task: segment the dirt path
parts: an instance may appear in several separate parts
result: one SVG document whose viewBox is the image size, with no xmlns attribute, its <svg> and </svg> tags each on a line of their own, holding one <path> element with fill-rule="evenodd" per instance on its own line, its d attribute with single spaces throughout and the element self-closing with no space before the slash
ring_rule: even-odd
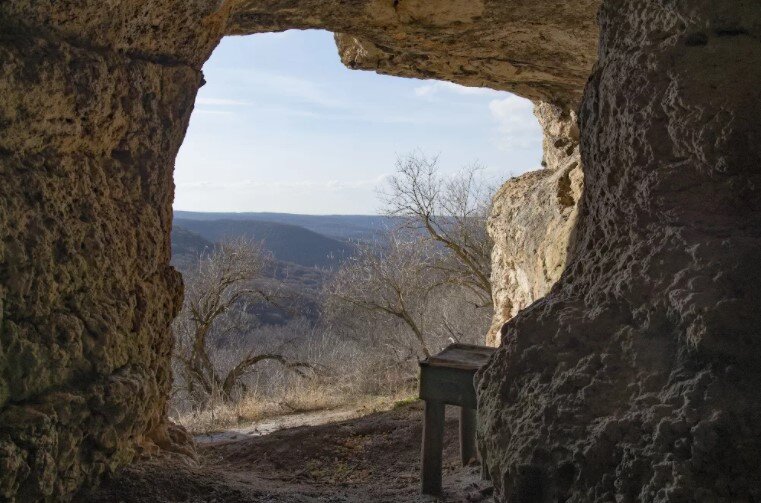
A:
<svg viewBox="0 0 761 503">
<path fill-rule="evenodd" d="M 281 502 L 288 503 L 432 502 L 438 499 L 419 496 L 419 456 L 422 407 L 418 403 L 389 411 L 327 424 L 286 429 L 265 435 L 238 434 L 237 438 L 221 438 L 199 444 L 200 462 L 197 466 L 188 466 L 176 461 L 150 461 L 136 464 L 121 471 L 98 491 L 81 500 L 90 503 L 162 503 L 166 502 L 219 503 Z M 459 467 L 456 410 L 452 410 L 447 419 L 444 456 L 444 494 L 441 501 L 455 502 L 488 501 L 490 497 L 489 485 L 479 480 L 479 467 Z"/>
<path fill-rule="evenodd" d="M 334 409 L 315 411 L 284 415 L 253 422 L 247 425 L 231 428 L 225 431 L 194 435 L 195 441 L 199 444 L 205 444 L 223 441 L 241 440 L 247 437 L 255 437 L 270 434 L 280 430 L 308 426 L 315 426 L 349 420 L 369 415 L 376 412 L 387 411 L 393 407 L 393 401 L 383 401 L 370 405 L 339 407 Z"/>
</svg>

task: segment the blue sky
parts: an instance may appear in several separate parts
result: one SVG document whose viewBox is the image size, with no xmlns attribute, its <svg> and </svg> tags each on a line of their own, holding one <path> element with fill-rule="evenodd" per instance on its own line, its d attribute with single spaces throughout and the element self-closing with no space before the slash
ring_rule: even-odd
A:
<svg viewBox="0 0 761 503">
<path fill-rule="evenodd" d="M 541 159 L 541 133 L 529 102 L 507 93 L 429 80 L 406 79 L 347 69 L 340 63 L 332 34 L 322 31 L 290 31 L 281 33 L 225 38 L 204 67 L 206 84 L 200 89 L 185 141 L 176 160 L 175 180 L 176 186 L 174 209 L 204 211 L 268 211 L 313 214 L 373 214 L 381 210 L 376 191 L 393 172 L 396 158 L 414 150 L 440 155 L 440 167 L 448 174 L 476 161 L 485 166 L 484 176 L 494 183 L 539 167 Z"/>
</svg>

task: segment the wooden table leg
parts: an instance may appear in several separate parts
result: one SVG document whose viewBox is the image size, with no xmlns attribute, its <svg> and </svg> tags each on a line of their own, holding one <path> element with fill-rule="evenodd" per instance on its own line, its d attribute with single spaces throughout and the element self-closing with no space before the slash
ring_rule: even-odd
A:
<svg viewBox="0 0 761 503">
<path fill-rule="evenodd" d="M 467 466 L 471 461 L 477 457 L 476 440 L 476 410 L 463 407 L 461 407 L 460 414 L 459 437 L 462 466 Z"/>
<path fill-rule="evenodd" d="M 442 479 L 442 458 L 445 412 L 445 404 L 439 401 L 431 400 L 425 400 L 425 407 L 422 449 L 421 484 L 421 490 L 423 494 L 437 495 L 441 493 Z"/>
<path fill-rule="evenodd" d="M 490 479 L 489 470 L 486 458 L 486 453 L 482 449 L 479 454 L 481 465 L 481 481 L 489 481 Z"/>
</svg>

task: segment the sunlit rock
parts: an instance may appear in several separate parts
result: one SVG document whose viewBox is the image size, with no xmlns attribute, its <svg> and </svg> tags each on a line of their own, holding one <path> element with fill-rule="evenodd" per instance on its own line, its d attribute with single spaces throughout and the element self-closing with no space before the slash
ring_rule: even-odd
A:
<svg viewBox="0 0 761 503">
<path fill-rule="evenodd" d="M 544 154 L 543 169 L 530 172 L 508 180 L 494 196 L 488 229 L 494 244 L 492 252 L 492 284 L 495 312 L 492 326 L 487 337 L 487 344 L 493 346 L 501 344 L 501 327 L 521 310 L 548 293 L 564 270 L 578 212 L 578 204 L 583 188 L 583 176 L 579 151 L 578 125 L 575 113 L 541 102 L 534 108 L 544 133 L 543 148 Z"/>
</svg>

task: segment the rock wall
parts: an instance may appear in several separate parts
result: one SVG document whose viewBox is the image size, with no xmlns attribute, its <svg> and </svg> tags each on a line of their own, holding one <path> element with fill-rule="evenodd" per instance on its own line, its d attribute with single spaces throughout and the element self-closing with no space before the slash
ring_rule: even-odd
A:
<svg viewBox="0 0 761 503">
<path fill-rule="evenodd" d="M 600 1 L 255 0 L 58 1 L 7 0 L 0 4 L 0 385 L 0 499 L 13 501 L 64 500 L 111 468 L 129 461 L 141 449 L 182 444 L 165 423 L 165 402 L 169 388 L 170 322 L 181 301 L 181 281 L 169 264 L 173 160 L 183 136 L 201 75 L 199 68 L 221 36 L 295 28 L 325 28 L 336 32 L 341 59 L 351 67 L 502 89 L 561 106 L 538 109 L 548 135 L 545 152 L 548 169 L 511 184 L 496 203 L 491 232 L 500 239 L 496 270 L 519 271 L 547 287 L 566 261 L 565 271 L 547 296 L 523 309 L 504 327 L 501 349 L 479 378 L 480 435 L 499 501 L 760 501 L 761 408 L 759 363 L 761 211 L 759 207 L 761 11 L 753 0 L 670 2 L 605 0 L 600 16 L 600 53 L 594 16 Z M 504 318 L 543 293 L 505 275 Z M 579 182 L 572 114 L 579 104 L 580 146 L 585 188 L 576 211 Z M 511 265 L 505 252 L 510 245 L 538 252 Z M 520 197 L 536 199 L 541 215 L 525 213 Z M 518 224 L 545 228 L 542 234 L 518 233 Z M 550 244 L 555 228 L 571 246 Z M 595 58 L 598 63 L 581 97 Z"/>
<path fill-rule="evenodd" d="M 295 28 L 321 28 L 335 32 L 341 60 L 350 68 L 371 70 L 396 76 L 450 80 L 465 85 L 507 90 L 535 100 L 576 105 L 580 100 L 582 90 L 594 62 L 597 39 L 595 15 L 601 0 L 546 0 L 539 2 L 492 0 L 367 0 L 352 2 L 337 0 L 242 0 L 235 6 L 228 30 L 232 34 L 246 34 Z"/>
<path fill-rule="evenodd" d="M 521 312 L 504 327 L 503 347 L 479 377 L 480 432 L 498 501 L 649 502 L 748 502 L 761 500 L 761 394 L 761 336 L 761 261 L 761 164 L 761 10 L 756 2 L 644 2 L 633 0 L 607 0 L 601 9 L 600 59 L 586 88 L 580 114 L 581 154 L 586 180 L 571 254 L 561 280 L 548 295 Z"/>
<path fill-rule="evenodd" d="M 579 202 L 583 187 L 583 177 L 579 151 L 579 138 L 576 114 L 563 108 L 540 102 L 535 108 L 535 113 L 542 127 L 544 135 L 544 149 L 543 169 L 509 179 L 494 196 L 488 226 L 489 234 L 493 241 L 491 278 L 495 312 L 492 325 L 487 337 L 486 345 L 497 346 L 501 343 L 501 328 L 521 310 L 548 293 L 565 268 L 567 255 L 572 242 Z"/>
<path fill-rule="evenodd" d="M 83 484 L 95 481 L 103 472 L 129 461 L 136 452 L 157 445 L 169 447 L 173 433 L 165 421 L 165 405 L 171 383 L 169 356 L 172 344 L 169 326 L 181 303 L 181 276 L 169 266 L 173 161 L 185 132 L 201 76 L 198 66 L 211 49 L 210 25 L 203 20 L 215 14 L 183 2 L 115 5 L 107 10 L 99 3 L 10 1 L 0 5 L 0 307 L 0 501 L 65 501 Z M 174 25 L 175 40 L 157 29 Z M 186 25 L 192 21 L 199 29 L 193 34 Z"/>
<path fill-rule="evenodd" d="M 166 400 L 170 385 L 169 357 L 172 343 L 168 327 L 181 302 L 181 278 L 169 265 L 173 161 L 185 131 L 197 88 L 202 82 L 200 68 L 221 36 L 295 28 L 323 28 L 335 31 L 341 57 L 349 66 L 405 76 L 445 78 L 464 84 L 515 90 L 533 98 L 576 104 L 593 61 L 597 34 L 594 16 L 599 0 L 580 0 L 573 7 L 557 0 L 531 5 L 522 2 L 472 1 L 369 0 L 357 2 L 302 0 L 233 1 L 213 0 L 110 1 L 0 2 L 0 226 L 0 501 L 68 500 L 81 485 L 93 483 L 103 473 L 129 461 L 138 452 L 157 446 L 183 449 L 181 435 L 166 424 Z"/>
</svg>

